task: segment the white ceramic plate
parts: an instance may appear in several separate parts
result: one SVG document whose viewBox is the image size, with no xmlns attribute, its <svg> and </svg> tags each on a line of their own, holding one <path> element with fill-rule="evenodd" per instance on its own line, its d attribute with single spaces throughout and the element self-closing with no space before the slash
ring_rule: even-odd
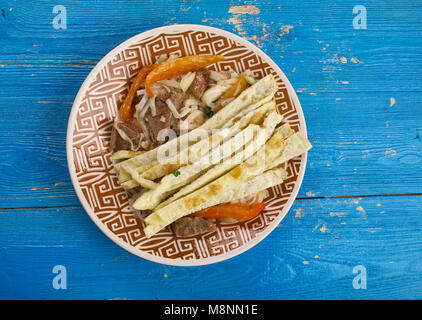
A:
<svg viewBox="0 0 422 320">
<path fill-rule="evenodd" d="M 176 52 L 180 55 L 219 54 L 224 55 L 228 60 L 211 67 L 217 70 L 231 68 L 238 72 L 251 69 L 257 79 L 269 73 L 274 75 L 279 86 L 276 96 L 277 109 L 295 131 L 299 131 L 306 136 L 306 124 L 300 104 L 295 92 L 287 78 L 277 65 L 264 53 L 251 43 L 229 32 L 207 26 L 195 25 L 172 25 L 143 32 L 122 43 L 105 56 L 90 73 L 81 87 L 75 99 L 68 122 L 67 141 L 67 159 L 72 182 L 79 198 L 85 210 L 98 227 L 114 242 L 131 253 L 152 261 L 168 265 L 191 266 L 214 263 L 231 258 L 249 249 L 265 238 L 280 222 L 287 213 L 296 197 L 304 176 L 307 154 L 289 161 L 287 168 L 288 177 L 284 183 L 269 189 L 269 196 L 266 200 L 266 209 L 257 217 L 249 221 L 232 224 L 219 224 L 215 232 L 186 238 L 177 237 L 167 228 L 149 239 L 144 236 L 142 222 L 134 218 L 129 208 L 126 194 L 119 184 L 111 163 L 109 147 L 112 123 L 129 87 L 129 79 L 133 78 L 142 66 L 154 63 L 158 55 Z"/>
</svg>

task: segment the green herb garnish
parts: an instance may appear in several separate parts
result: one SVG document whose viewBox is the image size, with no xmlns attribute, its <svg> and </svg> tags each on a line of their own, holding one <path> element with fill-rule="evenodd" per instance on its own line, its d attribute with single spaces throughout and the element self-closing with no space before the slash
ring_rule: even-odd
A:
<svg viewBox="0 0 422 320">
<path fill-rule="evenodd" d="M 180 171 L 176 170 L 174 172 L 173 170 L 173 175 L 176 177 L 180 175 Z"/>
<path fill-rule="evenodd" d="M 208 118 L 212 117 L 212 116 L 214 113 L 212 109 L 208 106 L 206 107 L 205 108 L 205 112 L 208 117 Z"/>
</svg>

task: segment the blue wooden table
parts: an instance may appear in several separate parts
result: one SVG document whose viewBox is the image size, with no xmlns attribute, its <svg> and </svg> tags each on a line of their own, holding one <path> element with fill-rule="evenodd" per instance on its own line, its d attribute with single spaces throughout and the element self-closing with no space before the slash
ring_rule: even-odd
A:
<svg viewBox="0 0 422 320">
<path fill-rule="evenodd" d="M 404 0 L 378 1 L 227 1 L 223 0 L 147 1 L 22 1 L 0 0 L 0 299 L 234 299 L 422 299 L 422 2 Z M 236 33 L 260 47 L 281 67 L 297 92 L 306 117 L 309 137 L 314 147 L 309 153 L 308 166 L 299 196 L 285 219 L 266 239 L 250 250 L 230 260 L 208 266 L 185 268 L 156 264 L 132 255 L 116 245 L 98 229 L 83 210 L 75 193 L 68 174 L 65 149 L 67 120 L 76 93 L 90 71 L 101 58 L 118 44 L 136 34 L 152 28 L 178 23 L 204 24 Z M 66 289 L 54 289 L 54 266 L 66 267 Z"/>
</svg>

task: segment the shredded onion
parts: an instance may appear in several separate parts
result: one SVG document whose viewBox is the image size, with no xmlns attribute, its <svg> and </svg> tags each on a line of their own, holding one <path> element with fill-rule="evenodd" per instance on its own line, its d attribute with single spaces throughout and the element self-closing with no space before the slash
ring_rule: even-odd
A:
<svg viewBox="0 0 422 320">
<path fill-rule="evenodd" d="M 155 95 L 150 99 L 150 103 L 149 105 L 151 109 L 152 115 L 152 116 L 156 116 L 156 105 L 155 101 L 156 97 Z"/>
<path fill-rule="evenodd" d="M 180 116 L 182 118 L 186 116 L 186 115 L 192 111 L 192 109 L 188 107 L 184 107 L 181 109 Z M 193 110 L 195 110 L 194 108 Z"/>
<path fill-rule="evenodd" d="M 175 118 L 180 119 L 182 117 L 178 112 L 174 104 L 173 103 L 170 98 L 166 100 L 166 103 L 170 110 L 174 116 Z"/>
<path fill-rule="evenodd" d="M 230 66 L 228 66 L 227 71 L 230 75 L 231 78 L 236 77 L 238 77 L 238 73 Z"/>
<path fill-rule="evenodd" d="M 147 94 L 144 94 L 144 95 L 140 101 L 135 107 L 135 115 L 134 117 L 139 120 L 140 120 L 140 117 L 144 115 L 146 111 L 147 108 L 148 110 L 148 105 L 147 105 L 149 98 Z"/>
<path fill-rule="evenodd" d="M 233 77 L 235 78 L 225 79 L 227 80 L 222 80 L 217 82 L 217 85 L 224 86 L 231 86 L 236 83 L 236 82 L 238 79 L 238 77 Z"/>
<path fill-rule="evenodd" d="M 168 56 L 170 57 L 166 60 L 169 61 L 174 60 L 178 58 L 179 58 L 180 54 L 179 56 L 179 53 L 172 53 Z"/>
<path fill-rule="evenodd" d="M 251 85 L 253 85 L 256 81 L 253 76 L 253 74 L 249 69 L 245 71 L 242 74 L 245 78 L 247 82 Z"/>
<path fill-rule="evenodd" d="M 158 56 L 156 60 L 157 65 L 158 64 L 166 61 L 168 58 L 167 54 L 163 54 L 159 56 Z"/>
<path fill-rule="evenodd" d="M 150 136 L 148 128 L 145 122 L 144 118 L 140 118 L 142 119 L 139 119 L 139 122 L 143 131 L 145 139 L 149 142 L 151 142 L 152 141 Z M 145 149 L 142 144 L 142 143 L 146 141 L 141 141 L 141 146 Z"/>
<path fill-rule="evenodd" d="M 238 199 L 233 200 L 229 203 L 240 203 L 245 204 L 250 206 L 261 202 L 269 195 L 268 190 L 263 190 L 254 194 Z"/>
<path fill-rule="evenodd" d="M 227 86 L 215 85 L 205 91 L 201 98 L 202 102 L 207 106 L 212 107 L 210 108 L 215 109 L 216 106 L 214 102 L 218 100 L 230 87 L 231 86 Z"/>
<path fill-rule="evenodd" d="M 183 76 L 180 81 L 180 87 L 184 93 L 185 92 L 189 89 L 189 88 L 193 82 L 196 76 L 196 72 L 189 72 Z"/>
<path fill-rule="evenodd" d="M 128 136 L 124 130 L 122 130 L 117 126 L 118 122 L 115 121 L 113 125 L 115 129 L 118 133 L 122 139 L 129 143 L 132 151 L 136 151 L 139 149 L 141 141 L 143 137 L 143 134 L 141 137 L 138 142 L 138 144 L 136 147 L 133 142 Z"/>
<path fill-rule="evenodd" d="M 113 153 L 111 157 L 112 160 L 115 161 L 127 159 L 132 158 L 138 155 L 143 153 L 144 151 L 119 150 L 119 151 Z"/>
<path fill-rule="evenodd" d="M 154 94 L 155 95 L 159 95 L 157 94 L 161 91 L 159 90 L 162 89 L 166 90 L 166 92 L 170 92 L 171 91 L 170 87 L 164 84 L 159 84 L 157 83 L 159 82 L 155 83 L 151 85 L 151 89 Z"/>
</svg>

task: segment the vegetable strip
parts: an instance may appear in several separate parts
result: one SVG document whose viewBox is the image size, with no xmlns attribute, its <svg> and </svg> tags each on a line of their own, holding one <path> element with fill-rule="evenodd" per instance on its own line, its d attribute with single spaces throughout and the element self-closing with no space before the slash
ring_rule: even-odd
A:
<svg viewBox="0 0 422 320">
<path fill-rule="evenodd" d="M 221 204 L 204 209 L 199 211 L 192 214 L 192 216 L 207 218 L 233 218 L 243 220 L 248 220 L 253 218 L 257 216 L 261 212 L 265 209 L 265 204 L 263 201 L 252 206 L 240 203 L 232 204 Z"/>
</svg>

